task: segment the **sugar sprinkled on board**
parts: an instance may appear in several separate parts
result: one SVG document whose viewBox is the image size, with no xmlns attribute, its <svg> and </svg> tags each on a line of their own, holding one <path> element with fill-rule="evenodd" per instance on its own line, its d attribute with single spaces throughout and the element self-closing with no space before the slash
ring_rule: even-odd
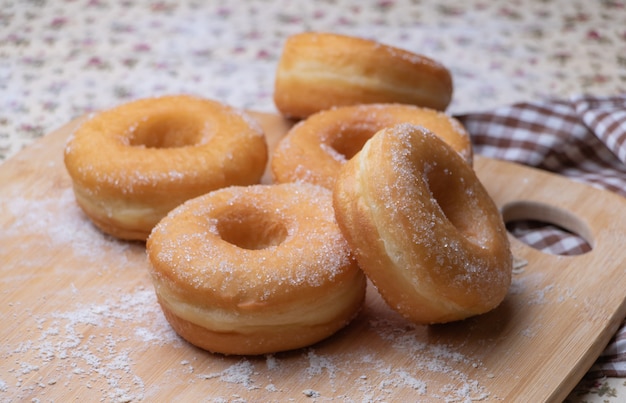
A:
<svg viewBox="0 0 626 403">
<path fill-rule="evenodd" d="M 0 200 L 7 215 L 14 218 L 10 225 L 0 232 L 0 243 L 4 239 L 19 239 L 25 234 L 30 236 L 20 245 L 25 251 L 43 249 L 70 251 L 76 257 L 92 262 L 98 262 L 100 266 L 106 264 L 112 267 L 123 267 L 126 259 L 126 252 L 134 247 L 131 244 L 119 241 L 104 235 L 90 223 L 75 202 L 74 195 L 70 187 L 62 190 L 57 190 L 40 199 L 26 198 L 21 196 Z M 48 257 L 38 254 L 25 254 L 23 259 L 15 260 L 20 267 L 27 266 L 40 266 L 49 262 L 40 260 Z M 63 212 L 61 217 L 53 212 Z M 102 259 L 105 254 L 107 259 Z"/>
<path fill-rule="evenodd" d="M 391 369 L 387 363 L 370 359 L 368 365 L 378 369 L 379 373 L 386 375 L 385 380 L 378 388 L 400 385 L 413 388 L 420 394 L 448 401 L 472 401 L 484 399 L 490 395 L 481 384 L 459 368 L 468 367 L 474 369 L 482 365 L 475 360 L 457 351 L 455 347 L 442 344 L 423 341 L 418 335 L 419 326 L 402 327 L 395 320 L 375 319 L 370 321 L 373 330 L 394 349 L 400 351 L 403 355 L 411 358 L 412 364 L 410 369 L 397 368 Z M 449 380 L 449 385 L 445 385 L 438 390 L 429 390 L 428 384 L 414 377 L 415 374 L 428 373 L 439 375 L 445 375 Z"/>
<path fill-rule="evenodd" d="M 268 370 L 274 370 L 278 368 L 279 368 L 279 362 L 275 357 L 273 354 L 270 354 L 266 355 L 266 366 Z"/>
<path fill-rule="evenodd" d="M 306 389 L 301 392 L 307 397 L 310 397 L 315 398 L 320 397 L 320 392 L 317 391 L 312 389 Z"/>
<path fill-rule="evenodd" d="M 13 384 L 9 387 L 9 379 L 4 380 L 6 392 L 11 392 L 17 398 L 29 396 L 36 387 L 76 387 L 76 382 L 90 389 L 93 385 L 107 385 L 107 389 L 102 389 L 102 399 L 119 402 L 136 400 L 144 398 L 146 386 L 140 376 L 135 373 L 137 345 L 146 349 L 167 344 L 181 346 L 180 340 L 162 317 L 152 290 L 139 287 L 130 293 L 111 296 L 101 303 L 77 304 L 48 313 L 44 316 L 36 315 L 28 319 L 33 322 L 29 332 L 31 338 L 16 345 L 6 344 L 0 350 L 0 354 L 7 364 L 12 361 L 15 365 L 6 372 L 14 377 Z M 114 329 L 128 327 L 136 324 L 135 331 L 115 336 Z M 44 378 L 36 379 L 31 375 L 38 372 L 51 374 Z M 97 393 L 92 389 L 91 394 Z"/>
<path fill-rule="evenodd" d="M 197 378 L 204 379 L 212 379 L 216 378 L 224 382 L 233 384 L 242 385 L 249 390 L 258 389 L 260 388 L 255 385 L 253 378 L 255 371 L 253 364 L 247 359 L 243 359 L 238 362 L 219 372 L 204 374 L 199 374 Z"/>
<path fill-rule="evenodd" d="M 327 372 L 330 379 L 334 379 L 336 376 L 337 367 L 333 362 L 331 358 L 324 356 L 319 355 L 311 348 L 306 354 L 309 364 L 308 368 L 306 369 L 306 373 L 310 376 L 320 375 L 325 371 Z"/>
</svg>

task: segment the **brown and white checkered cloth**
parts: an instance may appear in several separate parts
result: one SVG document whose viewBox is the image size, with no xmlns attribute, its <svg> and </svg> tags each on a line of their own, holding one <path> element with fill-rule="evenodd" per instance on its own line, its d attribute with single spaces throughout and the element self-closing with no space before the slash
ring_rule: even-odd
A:
<svg viewBox="0 0 626 403">
<path fill-rule="evenodd" d="M 489 112 L 460 115 L 456 116 L 465 126 L 472 137 L 475 153 L 491 158 L 512 161 L 557 173 L 572 179 L 610 190 L 626 197 L 626 95 L 611 97 L 597 97 L 583 96 L 565 100 L 548 100 L 531 103 L 522 103 L 500 108 Z M 536 248 L 550 253 L 564 255 L 579 254 L 589 250 L 589 245 L 581 238 L 554 226 L 533 222 L 525 222 L 508 228 L 517 238 Z M 589 377 L 611 376 L 616 377 L 626 377 L 626 320 L 589 373 Z"/>
</svg>

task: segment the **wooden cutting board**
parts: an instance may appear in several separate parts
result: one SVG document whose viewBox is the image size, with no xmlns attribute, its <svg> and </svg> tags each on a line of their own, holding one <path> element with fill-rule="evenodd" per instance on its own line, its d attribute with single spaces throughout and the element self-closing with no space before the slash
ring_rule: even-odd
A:
<svg viewBox="0 0 626 403">
<path fill-rule="evenodd" d="M 626 201 L 616 195 L 529 168 L 478 157 L 474 167 L 507 219 L 537 218 L 570 227 L 593 244 L 592 252 L 570 258 L 542 253 L 512 238 L 513 255 L 528 264 L 516 271 L 509 294 L 501 306 L 490 313 L 461 322 L 434 326 L 413 326 L 389 309 L 370 285 L 364 309 L 352 324 L 332 337 L 310 348 L 262 357 L 228 357 L 206 353 L 180 340 L 163 319 L 147 275 L 144 245 L 117 241 L 96 231 L 74 203 L 70 180 L 61 161 L 65 139 L 79 122 L 73 122 L 47 136 L 0 166 L 0 321 L 0 399 L 12 401 L 33 399 L 66 401 L 77 398 L 110 401 L 393 401 L 557 401 L 566 397 L 601 352 L 626 313 Z M 265 127 L 273 145 L 290 124 L 273 115 L 255 114 Z"/>
</svg>

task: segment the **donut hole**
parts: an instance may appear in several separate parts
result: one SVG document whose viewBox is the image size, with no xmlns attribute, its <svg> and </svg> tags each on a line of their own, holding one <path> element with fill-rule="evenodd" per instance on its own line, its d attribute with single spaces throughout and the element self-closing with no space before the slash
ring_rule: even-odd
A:
<svg viewBox="0 0 626 403">
<path fill-rule="evenodd" d="M 259 250 L 268 248 L 279 245 L 286 239 L 288 232 L 284 223 L 260 211 L 255 210 L 251 212 L 228 215 L 218 220 L 217 229 L 221 239 L 240 248 L 250 250 Z"/>
<path fill-rule="evenodd" d="M 453 173 L 448 169 L 440 166 L 442 164 L 437 164 L 425 170 L 426 179 L 426 183 L 431 194 L 433 201 L 437 204 L 448 221 L 461 233 L 469 240 L 479 245 L 483 243 L 484 236 L 481 235 L 488 232 L 480 220 L 475 219 L 475 213 L 478 206 L 471 202 L 471 195 L 465 185 L 469 180 L 464 179 L 460 172 Z"/>
<path fill-rule="evenodd" d="M 577 216 L 566 210 L 554 206 L 532 201 L 519 201 L 506 204 L 502 210 L 503 218 L 508 232 L 521 242 L 535 249 L 548 254 L 573 256 L 588 253 L 593 249 L 594 241 L 592 232 L 588 225 Z"/>
<path fill-rule="evenodd" d="M 128 138 L 131 146 L 151 148 L 175 148 L 189 146 L 198 144 L 202 135 L 204 127 L 204 122 L 196 117 L 179 112 L 175 113 L 164 113 L 148 117 L 137 124 L 135 127 L 131 128 Z"/>
<path fill-rule="evenodd" d="M 361 150 L 365 144 L 380 128 L 379 126 L 368 122 L 361 122 L 359 123 L 353 123 L 343 127 L 335 128 L 335 132 L 329 144 L 333 151 L 342 156 L 345 160 L 349 160 Z"/>
</svg>

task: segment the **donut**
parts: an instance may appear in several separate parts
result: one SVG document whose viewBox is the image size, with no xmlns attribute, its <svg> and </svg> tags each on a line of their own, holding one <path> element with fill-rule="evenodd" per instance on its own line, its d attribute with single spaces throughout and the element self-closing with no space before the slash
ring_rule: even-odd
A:
<svg viewBox="0 0 626 403">
<path fill-rule="evenodd" d="M 357 314 L 364 300 L 366 281 L 335 221 L 330 190 L 315 185 L 291 183 L 232 187 L 220 189 L 186 202 L 169 213 L 154 229 L 147 242 L 150 271 L 157 297 L 166 318 L 177 333 L 193 345 L 215 353 L 243 355 L 256 355 L 295 349 L 313 344 L 328 337 L 349 323 Z"/>
<path fill-rule="evenodd" d="M 427 108 L 397 104 L 368 104 L 362 105 L 339 107 L 319 112 L 297 123 L 277 145 L 271 157 L 270 165 L 273 182 L 280 183 L 302 181 L 317 184 L 332 189 L 337 174 L 343 164 L 360 150 L 365 142 L 381 129 L 405 122 L 420 125 L 434 132 L 454 148 L 465 160 L 468 164 L 472 164 L 473 154 L 470 136 L 459 121 L 442 112 Z"/>
<path fill-rule="evenodd" d="M 419 324 L 443 323 L 463 319 L 490 311 L 503 301 L 511 283 L 512 259 L 508 237 L 498 209 L 470 166 L 449 146 L 437 136 L 422 127 L 408 124 L 401 124 L 380 131 L 371 138 L 357 155 L 341 168 L 334 188 L 333 203 L 338 223 L 360 266 L 390 307 L 412 322 Z"/>
<path fill-rule="evenodd" d="M 427 57 L 367 39 L 328 33 L 305 32 L 291 36 L 286 40 L 277 67 L 274 86 L 274 102 L 277 109 L 285 116 L 292 118 L 304 118 L 314 113 L 336 106 L 343 106 L 370 103 L 397 103 L 410 104 L 444 111 L 452 100 L 453 85 L 452 76 L 445 66 Z"/>
<path fill-rule="evenodd" d="M 240 111 L 215 101 L 186 95 L 173 95 L 133 101 L 92 115 L 71 134 L 64 151 L 64 162 L 72 182 L 77 203 L 96 226 L 104 232 L 120 239 L 145 241 L 154 225 L 172 209 L 184 201 L 218 188 L 233 185 L 248 185 L 258 183 L 264 172 L 268 157 L 265 135 L 257 122 Z"/>
</svg>

